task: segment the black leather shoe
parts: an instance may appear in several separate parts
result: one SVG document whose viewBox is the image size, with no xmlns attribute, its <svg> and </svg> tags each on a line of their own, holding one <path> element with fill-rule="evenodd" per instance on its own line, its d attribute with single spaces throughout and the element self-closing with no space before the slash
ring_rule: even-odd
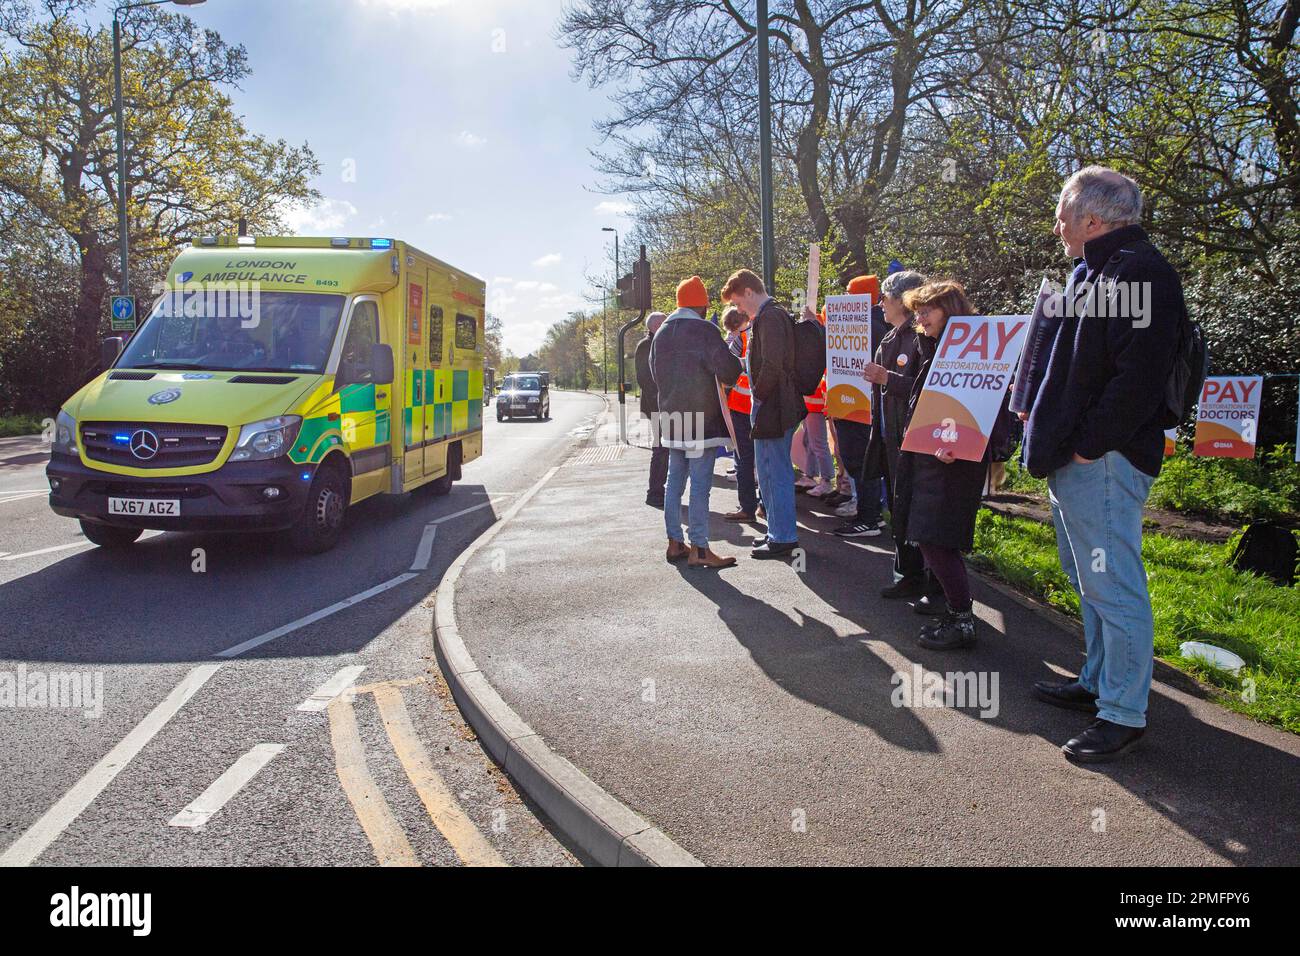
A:
<svg viewBox="0 0 1300 956">
<path fill-rule="evenodd" d="M 1034 697 L 1058 707 L 1094 713 L 1097 711 L 1097 695 L 1086 690 L 1077 680 L 1067 681 L 1036 681 L 1033 686 Z"/>
<path fill-rule="evenodd" d="M 751 557 L 755 559 L 771 559 L 784 557 L 792 553 L 798 546 L 797 542 L 784 543 L 767 541 L 751 549 Z"/>
<path fill-rule="evenodd" d="M 919 578 L 904 577 L 893 584 L 882 589 L 880 594 L 883 599 L 909 599 L 924 595 L 924 582 Z"/>
<path fill-rule="evenodd" d="M 1128 727 L 1098 718 L 1081 733 L 1067 742 L 1061 749 L 1068 758 L 1081 763 L 1100 763 L 1114 760 L 1132 749 L 1145 733 L 1145 728 Z"/>
<path fill-rule="evenodd" d="M 929 594 L 923 596 L 913 604 L 914 611 L 919 614 L 929 616 L 936 616 L 943 615 L 948 609 L 946 601 L 942 595 Z"/>
</svg>

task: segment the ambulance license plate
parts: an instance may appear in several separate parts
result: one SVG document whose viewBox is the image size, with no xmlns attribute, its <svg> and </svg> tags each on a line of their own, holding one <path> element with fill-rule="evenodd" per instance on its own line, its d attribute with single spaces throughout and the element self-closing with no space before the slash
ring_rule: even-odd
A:
<svg viewBox="0 0 1300 956">
<path fill-rule="evenodd" d="M 180 510 L 180 501 L 176 499 L 142 499 L 109 497 L 109 514 L 141 516 L 179 516 Z"/>
</svg>

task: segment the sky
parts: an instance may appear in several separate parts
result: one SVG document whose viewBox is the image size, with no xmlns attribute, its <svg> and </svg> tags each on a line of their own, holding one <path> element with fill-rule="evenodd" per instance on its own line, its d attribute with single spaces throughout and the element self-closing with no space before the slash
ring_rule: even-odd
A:
<svg viewBox="0 0 1300 956">
<path fill-rule="evenodd" d="M 592 124 L 610 110 L 605 94 L 572 79 L 570 56 L 553 39 L 563 0 L 211 0 L 183 11 L 198 23 L 247 48 L 252 74 L 231 97 L 252 132 L 312 147 L 323 169 L 314 184 L 324 197 L 318 207 L 294 213 L 289 220 L 296 235 L 392 236 L 487 280 L 489 310 L 503 319 L 505 347 L 521 356 L 539 347 L 549 326 L 577 308 L 599 308 L 600 293 L 585 278 L 609 267 L 613 236 L 600 228 L 628 229 L 627 205 L 620 197 L 598 194 L 590 149 L 598 143 Z M 631 257 L 623 250 L 624 272 Z"/>
</svg>

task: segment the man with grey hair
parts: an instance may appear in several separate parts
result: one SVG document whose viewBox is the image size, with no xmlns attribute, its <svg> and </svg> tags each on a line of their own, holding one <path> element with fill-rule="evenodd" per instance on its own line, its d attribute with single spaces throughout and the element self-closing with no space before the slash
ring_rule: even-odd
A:
<svg viewBox="0 0 1300 956">
<path fill-rule="evenodd" d="M 1103 166 L 1089 166 L 1069 177 L 1061 192 L 1054 231 L 1076 264 L 1066 289 L 1064 316 L 1051 343 L 1045 371 L 1027 416 L 1023 459 L 1031 474 L 1047 478 L 1061 564 L 1080 597 L 1086 647 L 1086 659 L 1076 680 L 1036 682 L 1035 695 L 1050 704 L 1091 713 L 1096 719 L 1062 747 L 1067 757 L 1080 762 L 1106 762 L 1130 750 L 1144 733 L 1153 662 L 1153 616 L 1141 552 L 1143 506 L 1163 462 L 1165 394 L 1182 334 L 1189 323 L 1179 276 L 1141 229 L 1142 196 L 1135 181 Z"/>
<path fill-rule="evenodd" d="M 657 423 L 658 401 L 658 390 L 650 370 L 650 353 L 653 337 L 667 317 L 665 313 L 657 311 L 647 316 L 647 334 L 637 346 L 635 353 L 635 371 L 640 394 L 640 412 L 653 423 Z M 646 504 L 655 507 L 663 507 L 669 460 L 668 450 L 662 446 L 657 425 L 652 428 L 653 444 Z"/>
</svg>

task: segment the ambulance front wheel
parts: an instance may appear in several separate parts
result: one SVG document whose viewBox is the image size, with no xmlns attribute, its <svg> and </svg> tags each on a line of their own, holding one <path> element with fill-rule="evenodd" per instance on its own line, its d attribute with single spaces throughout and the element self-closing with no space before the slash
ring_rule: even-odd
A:
<svg viewBox="0 0 1300 956">
<path fill-rule="evenodd" d="M 124 548 L 130 546 L 140 537 L 143 529 L 107 525 L 93 522 L 82 519 L 79 523 L 83 534 L 87 539 L 98 546 L 106 548 Z"/>
<path fill-rule="evenodd" d="M 290 541 L 294 549 L 302 553 L 312 554 L 325 552 L 334 547 L 341 535 L 347 503 L 347 488 L 343 476 L 338 468 L 332 465 L 325 465 L 318 470 L 312 481 L 304 510 L 290 530 Z"/>
</svg>

